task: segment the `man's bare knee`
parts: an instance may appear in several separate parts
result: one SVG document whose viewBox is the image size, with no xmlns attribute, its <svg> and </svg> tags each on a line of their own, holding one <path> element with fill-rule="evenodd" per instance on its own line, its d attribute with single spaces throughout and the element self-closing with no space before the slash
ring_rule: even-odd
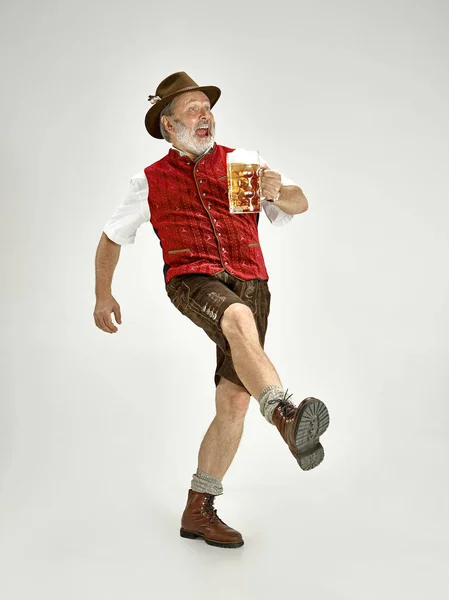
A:
<svg viewBox="0 0 449 600">
<path fill-rule="evenodd" d="M 251 396 L 244 388 L 231 382 L 225 378 L 221 377 L 220 381 L 216 389 L 216 410 L 218 418 L 223 418 L 230 421 L 243 421 L 245 417 L 249 404 Z"/>
<path fill-rule="evenodd" d="M 227 339 L 231 336 L 238 335 L 256 327 L 253 313 L 249 307 L 240 303 L 233 303 L 225 310 L 223 316 L 221 317 L 220 324 L 222 330 Z"/>
</svg>

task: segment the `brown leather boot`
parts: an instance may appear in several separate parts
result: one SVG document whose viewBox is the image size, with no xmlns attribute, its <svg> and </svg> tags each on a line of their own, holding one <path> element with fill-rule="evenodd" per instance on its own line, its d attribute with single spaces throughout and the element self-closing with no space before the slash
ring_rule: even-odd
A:
<svg viewBox="0 0 449 600">
<path fill-rule="evenodd" d="M 180 533 L 181 537 L 192 539 L 200 537 L 204 539 L 207 544 L 220 547 L 231 548 L 236 548 L 242 546 L 244 542 L 240 533 L 226 525 L 218 516 L 216 510 L 213 505 L 215 496 L 205 493 L 196 492 L 189 488 L 187 504 L 182 517 Z"/>
<path fill-rule="evenodd" d="M 324 460 L 324 450 L 318 438 L 327 430 L 329 423 L 329 413 L 324 403 L 318 399 L 311 397 L 305 398 L 297 408 L 289 401 L 286 393 L 283 399 L 269 400 L 268 403 L 278 403 L 272 415 L 272 420 L 301 468 L 306 471 L 316 467 Z"/>
</svg>

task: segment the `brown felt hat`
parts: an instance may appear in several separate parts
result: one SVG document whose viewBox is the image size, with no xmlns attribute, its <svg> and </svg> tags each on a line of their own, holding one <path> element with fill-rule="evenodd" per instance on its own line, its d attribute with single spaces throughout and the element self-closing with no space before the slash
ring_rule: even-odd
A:
<svg viewBox="0 0 449 600">
<path fill-rule="evenodd" d="M 150 95 L 148 99 L 153 105 L 148 111 L 145 117 L 145 126 L 148 132 L 151 136 L 159 139 L 163 139 L 160 129 L 160 114 L 165 106 L 176 96 L 189 91 L 202 91 L 207 95 L 211 103 L 211 109 L 219 98 L 221 94 L 221 90 L 217 87 L 213 86 L 200 86 L 184 72 L 178 72 L 169 76 L 160 83 L 156 90 L 155 96 Z"/>
</svg>

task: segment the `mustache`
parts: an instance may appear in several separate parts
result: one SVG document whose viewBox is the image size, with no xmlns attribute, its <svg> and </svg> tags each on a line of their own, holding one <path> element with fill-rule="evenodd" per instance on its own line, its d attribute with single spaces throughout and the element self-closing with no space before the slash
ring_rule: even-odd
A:
<svg viewBox="0 0 449 600">
<path fill-rule="evenodd" d="M 205 121 L 198 123 L 199 124 L 195 127 L 195 131 L 196 130 L 201 127 L 206 125 L 207 126 L 210 128 L 211 128 L 211 124 L 210 121 Z"/>
</svg>

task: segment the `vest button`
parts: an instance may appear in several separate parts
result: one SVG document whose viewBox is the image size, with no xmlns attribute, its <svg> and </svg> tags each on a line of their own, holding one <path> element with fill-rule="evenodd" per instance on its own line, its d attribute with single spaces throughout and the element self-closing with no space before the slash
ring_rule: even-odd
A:
<svg viewBox="0 0 449 600">
<path fill-rule="evenodd" d="M 200 183 L 203 183 L 203 180 L 200 180 Z"/>
</svg>

